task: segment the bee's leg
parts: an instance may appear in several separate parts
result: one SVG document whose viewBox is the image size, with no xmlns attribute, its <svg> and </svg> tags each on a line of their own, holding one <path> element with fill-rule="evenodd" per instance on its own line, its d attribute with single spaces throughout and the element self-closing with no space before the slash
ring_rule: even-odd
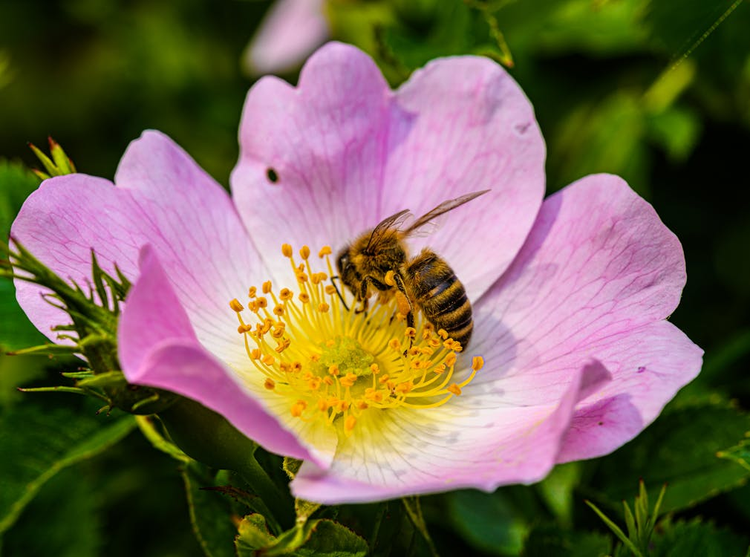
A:
<svg viewBox="0 0 750 557">
<path fill-rule="evenodd" d="M 405 283 L 404 283 L 403 279 L 399 273 L 394 273 L 394 276 L 393 276 L 395 284 L 400 293 L 402 294 L 408 305 L 408 310 L 405 315 L 407 323 L 407 327 L 414 328 L 415 324 L 413 308 L 411 301 L 406 291 Z M 410 344 L 409 348 L 413 347 L 413 339 L 410 338 Z"/>
<path fill-rule="evenodd" d="M 337 275 L 331 277 L 331 283 L 335 289 L 338 296 L 343 305 L 348 312 L 350 309 L 346 303 L 339 289 L 334 281 L 334 279 L 339 279 L 340 281 L 340 277 Z"/>
<path fill-rule="evenodd" d="M 360 290 L 358 294 L 358 297 L 362 304 L 362 306 L 355 310 L 355 313 L 367 312 L 369 306 L 368 291 L 369 287 L 369 283 L 371 279 L 369 276 L 365 276 L 360 284 Z"/>
</svg>

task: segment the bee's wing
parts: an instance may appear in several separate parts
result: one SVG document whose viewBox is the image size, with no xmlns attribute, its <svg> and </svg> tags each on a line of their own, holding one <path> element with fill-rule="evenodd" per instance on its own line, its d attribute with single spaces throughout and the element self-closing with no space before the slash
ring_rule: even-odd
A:
<svg viewBox="0 0 750 557">
<path fill-rule="evenodd" d="M 410 210 L 405 209 L 381 221 L 373 230 L 366 248 L 368 250 L 379 243 L 386 231 L 393 228 L 399 229 L 403 222 L 411 216 Z"/>
<path fill-rule="evenodd" d="M 488 189 L 464 195 L 454 199 L 443 202 L 433 209 L 418 219 L 402 232 L 403 237 L 411 235 L 418 229 L 440 216 L 478 197 L 486 193 L 491 190 Z"/>
</svg>

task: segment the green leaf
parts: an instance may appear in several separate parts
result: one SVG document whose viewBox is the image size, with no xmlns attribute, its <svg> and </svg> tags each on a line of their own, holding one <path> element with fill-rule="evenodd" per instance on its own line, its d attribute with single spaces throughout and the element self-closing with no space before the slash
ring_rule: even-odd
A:
<svg viewBox="0 0 750 557">
<path fill-rule="evenodd" d="M 363 539 L 347 528 L 333 521 L 325 519 L 310 521 L 296 526 L 276 538 L 270 534 L 264 518 L 258 514 L 251 514 L 244 518 L 240 524 L 235 543 L 238 557 L 250 557 L 261 551 L 264 556 L 269 557 L 292 554 L 304 557 L 324 556 L 335 557 L 365 557 L 368 552 L 368 545 Z"/>
<path fill-rule="evenodd" d="M 239 533 L 235 538 L 235 544 L 236 552 L 238 557 L 252 557 L 257 550 L 269 546 L 274 542 L 274 538 L 269 532 L 264 517 L 255 513 L 245 517 L 241 522 L 238 529 Z"/>
<path fill-rule="evenodd" d="M 611 554 L 612 543 L 609 537 L 597 532 L 579 532 L 550 525 L 540 525 L 529 532 L 522 554 L 523 557 L 605 557 Z"/>
<path fill-rule="evenodd" d="M 671 408 L 635 440 L 611 455 L 600 459 L 592 484 L 614 508 L 622 500 L 629 497 L 633 485 L 642 477 L 649 490 L 649 496 L 655 498 L 664 483 L 669 485 L 662 504 L 662 513 L 686 508 L 720 493 L 744 485 L 750 471 L 717 456 L 717 452 L 733 445 L 750 429 L 750 416 L 723 401 L 686 402 Z"/>
<path fill-rule="evenodd" d="M 516 554 L 520 551 L 529 528 L 526 522 L 521 518 L 511 502 L 504 495 L 502 490 L 491 494 L 470 490 L 463 490 L 447 494 L 447 508 L 450 518 L 458 532 L 473 546 L 482 551 L 493 555 Z"/>
<path fill-rule="evenodd" d="M 2 238 L 7 238 L 12 223 L 26 198 L 37 188 L 41 180 L 30 171 L 22 164 L 0 159 L 0 233 Z"/>
<path fill-rule="evenodd" d="M 208 468 L 193 461 L 184 464 L 181 468 L 181 472 L 185 485 L 192 528 L 204 552 L 207 557 L 235 557 L 233 542 L 238 530 L 232 523 L 230 506 L 220 493 L 201 489 L 207 487 L 215 485 L 215 477 L 209 474 Z"/>
<path fill-rule="evenodd" d="M 723 529 L 718 529 L 712 525 L 702 522 L 699 518 L 688 522 L 681 522 L 674 524 L 662 524 L 660 528 L 664 531 L 660 536 L 654 538 L 653 543 L 652 557 L 682 557 L 690 555 L 705 557 L 745 557 L 748 545 L 747 537 L 738 535 Z"/>
<path fill-rule="evenodd" d="M 0 348 L 3 352 L 21 349 L 44 342 L 44 337 L 31 323 L 16 301 L 15 288 L 11 280 L 4 278 L 0 278 Z"/>
<path fill-rule="evenodd" d="M 365 557 L 368 553 L 368 546 L 364 539 L 342 525 L 331 520 L 323 519 L 316 521 L 309 540 L 298 552 L 299 556 L 359 557 Z"/>
<path fill-rule="evenodd" d="M 9 556 L 40 557 L 97 557 L 101 555 L 104 542 L 103 522 L 100 513 L 101 497 L 96 488 L 88 478 L 77 466 L 65 470 L 50 480 L 39 492 L 37 496 L 26 508 L 15 525 L 2 536 L 4 554 Z"/>
<path fill-rule="evenodd" d="M 14 405 L 0 416 L 0 454 L 13 456 L 0 458 L 0 533 L 8 529 L 15 521 L 23 509 L 37 493 L 43 484 L 63 468 L 96 455 L 121 440 L 135 427 L 135 422 L 131 416 L 109 417 L 95 415 L 96 403 L 83 398 L 83 404 L 79 408 L 43 406 L 32 404 Z"/>
<path fill-rule="evenodd" d="M 575 462 L 556 466 L 553 470 L 543 481 L 538 484 L 539 491 L 546 504 L 562 525 L 569 526 L 572 524 L 573 497 L 573 490 L 579 483 L 581 472 L 581 467 L 579 463 Z"/>
</svg>

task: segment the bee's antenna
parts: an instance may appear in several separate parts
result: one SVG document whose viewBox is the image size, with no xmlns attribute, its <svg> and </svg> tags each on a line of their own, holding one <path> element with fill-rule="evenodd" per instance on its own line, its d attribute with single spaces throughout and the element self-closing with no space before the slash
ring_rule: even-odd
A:
<svg viewBox="0 0 750 557">
<path fill-rule="evenodd" d="M 339 289 L 334 281 L 334 279 L 339 279 L 340 281 L 340 277 L 337 275 L 331 277 L 331 283 L 334 287 L 339 298 L 347 311 L 351 310 L 350 309 L 346 303 Z"/>
</svg>

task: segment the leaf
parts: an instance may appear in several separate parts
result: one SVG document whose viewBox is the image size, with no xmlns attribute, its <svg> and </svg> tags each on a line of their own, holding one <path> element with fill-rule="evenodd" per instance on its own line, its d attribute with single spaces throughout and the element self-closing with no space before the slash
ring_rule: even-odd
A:
<svg viewBox="0 0 750 557">
<path fill-rule="evenodd" d="M 214 477 L 209 474 L 208 468 L 194 461 L 186 463 L 180 468 L 186 491 L 191 524 L 195 535 L 204 552 L 207 557 L 235 557 L 233 541 L 237 533 L 237 528 L 232 524 L 230 507 L 221 494 L 208 490 L 200 489 L 214 484 Z"/>
<path fill-rule="evenodd" d="M 2 238 L 7 238 L 12 223 L 26 198 L 39 186 L 41 180 L 21 164 L 0 159 L 0 233 Z"/>
<path fill-rule="evenodd" d="M 8 529 L 16 520 L 23 509 L 37 493 L 42 485 L 62 469 L 75 463 L 92 457 L 118 442 L 136 427 L 132 416 L 108 417 L 95 415 L 96 402 L 83 398 L 81 408 L 42 406 L 31 404 L 15 405 L 0 415 L 0 454 L 13 456 L 0 458 L 0 533 Z"/>
<path fill-rule="evenodd" d="M 561 523 L 563 525 L 570 526 L 572 522 L 573 498 L 573 490 L 579 483 L 581 472 L 581 468 L 580 464 L 575 462 L 556 466 L 550 474 L 543 481 L 538 484 L 539 491 L 546 504 Z"/>
<path fill-rule="evenodd" d="M 4 550 L 6 555 L 22 555 L 26 557 L 99 557 L 104 541 L 103 523 L 100 512 L 101 497 L 92 483 L 77 466 L 63 471 L 42 487 L 37 496 L 26 508 L 15 525 L 2 536 Z"/>
<path fill-rule="evenodd" d="M 11 280 L 4 278 L 0 278 L 0 348 L 2 352 L 16 350 L 39 344 L 45 340 L 43 336 L 31 323 L 16 301 L 15 288 Z"/>
<path fill-rule="evenodd" d="M 598 469 L 592 483 L 613 506 L 629 496 L 633 486 L 642 478 L 649 489 L 649 497 L 656 498 L 663 484 L 669 484 L 661 507 L 664 513 L 689 507 L 718 494 L 744 484 L 750 472 L 732 462 L 717 457 L 717 452 L 735 444 L 750 428 L 750 416 L 725 402 L 705 401 L 687 402 L 671 408 L 636 439 L 611 455 L 600 459 Z"/>
<path fill-rule="evenodd" d="M 561 557 L 604 557 L 610 555 L 612 544 L 611 539 L 606 535 L 596 532 L 579 532 L 550 525 L 541 525 L 534 528 L 529 533 L 521 555 L 525 557 L 546 557 L 550 556 Z"/>
<path fill-rule="evenodd" d="M 500 491 L 490 494 L 472 490 L 463 490 L 447 494 L 448 513 L 457 531 L 473 546 L 482 551 L 493 555 L 516 554 L 520 551 L 529 528 L 527 524 L 519 515 L 511 502 Z"/>
<path fill-rule="evenodd" d="M 258 552 L 267 557 L 292 554 L 297 556 L 364 557 L 368 554 L 368 545 L 363 539 L 347 528 L 333 521 L 325 519 L 309 521 L 303 524 L 299 524 L 276 538 L 270 534 L 264 518 L 258 514 L 250 514 L 241 521 L 235 543 L 238 557 L 251 557 Z"/>
<path fill-rule="evenodd" d="M 662 525 L 663 533 L 653 540 L 652 557 L 683 557 L 689 555 L 694 555 L 704 557 L 744 557 L 748 547 L 748 539 L 724 529 L 719 529 L 698 519 L 687 522 Z"/>
</svg>

